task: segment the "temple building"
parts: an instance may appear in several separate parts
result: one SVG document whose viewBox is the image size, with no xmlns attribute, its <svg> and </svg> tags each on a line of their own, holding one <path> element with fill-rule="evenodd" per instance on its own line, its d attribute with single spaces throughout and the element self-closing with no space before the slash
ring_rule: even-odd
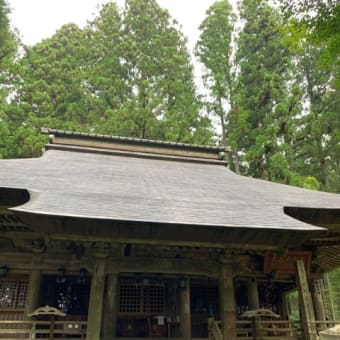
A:
<svg viewBox="0 0 340 340">
<path fill-rule="evenodd" d="M 237 175 L 227 168 L 225 148 L 174 143 L 70 132 L 48 129 L 49 139 L 41 158 L 0 160 L 0 339 L 66 338 L 70 339 L 107 340 L 130 338 L 212 338 L 216 340 L 257 339 L 317 339 L 318 331 L 330 325 L 333 317 L 326 307 L 322 286 L 324 274 L 340 266 L 340 195 L 308 190 Z M 287 295 L 296 291 L 300 300 L 299 321 L 291 320 Z M 265 322 L 255 315 L 263 311 Z M 59 310 L 54 315 L 50 310 Z"/>
</svg>

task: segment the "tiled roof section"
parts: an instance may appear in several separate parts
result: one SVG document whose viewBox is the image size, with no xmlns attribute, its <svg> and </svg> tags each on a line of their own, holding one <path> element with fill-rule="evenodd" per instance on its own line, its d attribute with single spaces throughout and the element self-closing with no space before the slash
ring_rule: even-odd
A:
<svg viewBox="0 0 340 340">
<path fill-rule="evenodd" d="M 14 210 L 34 213 L 125 221 L 123 220 L 240 228 L 261 228 L 295 230 L 317 230 L 318 228 L 294 219 L 284 213 L 284 207 L 304 207 L 340 209 L 340 195 L 312 191 L 236 175 L 224 167 L 217 165 L 143 158 L 59 150 L 48 150 L 41 158 L 33 159 L 0 160 L 0 187 L 26 188 L 32 195 L 30 201 Z"/>
<path fill-rule="evenodd" d="M 170 142 L 133 138 L 106 135 L 94 134 L 48 129 L 42 129 L 43 133 L 50 134 L 50 143 L 49 147 L 51 148 L 51 145 L 63 145 L 90 148 L 96 148 L 98 153 L 99 149 L 108 150 L 115 150 L 148 154 L 153 154 L 165 156 L 175 156 L 187 158 L 213 159 L 225 163 L 225 156 L 229 149 L 225 147 L 209 146 Z M 88 152 L 92 152 L 89 148 Z"/>
</svg>

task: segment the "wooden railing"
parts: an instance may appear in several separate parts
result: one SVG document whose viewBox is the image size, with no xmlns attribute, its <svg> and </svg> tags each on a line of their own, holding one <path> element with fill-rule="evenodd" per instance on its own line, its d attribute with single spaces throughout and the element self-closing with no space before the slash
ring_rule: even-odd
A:
<svg viewBox="0 0 340 340">
<path fill-rule="evenodd" d="M 252 339 L 253 331 L 253 324 L 251 321 L 247 320 L 238 320 L 236 323 L 236 329 L 237 339 L 244 340 L 248 339 Z"/>
<path fill-rule="evenodd" d="M 259 339 L 302 339 L 302 333 L 301 326 L 299 321 L 286 321 L 276 320 L 274 321 L 260 321 L 256 323 L 256 337 Z"/>
<path fill-rule="evenodd" d="M 297 340 L 302 338 L 302 334 L 299 322 L 293 321 L 260 321 L 254 322 L 250 320 L 238 320 L 236 323 L 236 332 L 238 340 L 251 340 L 256 339 L 267 340 L 280 340 L 286 339 Z M 221 321 L 210 319 L 209 322 L 209 338 L 212 340 L 222 340 Z"/>
<path fill-rule="evenodd" d="M 340 325 L 340 320 L 328 320 L 326 321 L 315 321 L 311 323 L 314 323 L 318 332 L 319 332 L 328 328 L 335 327 L 333 326 Z"/>
<path fill-rule="evenodd" d="M 214 320 L 213 318 L 209 318 L 208 321 L 208 329 L 209 339 L 216 340 L 223 340 L 223 337 L 221 329 L 221 321 Z"/>
<path fill-rule="evenodd" d="M 33 320 L 23 321 L 0 321 L 0 339 L 2 340 L 37 339 L 35 338 L 55 339 L 66 338 L 70 340 L 86 339 L 86 335 L 87 321 L 37 321 Z"/>
<path fill-rule="evenodd" d="M 70 340 L 86 339 L 87 321 L 38 321 L 32 320 L 22 321 L 18 320 L 14 321 L 0 321 L 0 340 L 14 340 L 43 338 L 52 340 L 66 338 Z M 279 340 L 288 339 L 295 340 L 302 338 L 302 333 L 299 321 L 260 321 L 254 322 L 250 320 L 238 320 L 236 323 L 237 340 L 251 340 L 255 339 L 268 340 Z M 208 319 L 209 335 L 210 340 L 222 340 L 221 321 Z M 340 321 L 316 321 L 314 322 L 318 331 L 335 326 L 340 324 Z"/>
</svg>

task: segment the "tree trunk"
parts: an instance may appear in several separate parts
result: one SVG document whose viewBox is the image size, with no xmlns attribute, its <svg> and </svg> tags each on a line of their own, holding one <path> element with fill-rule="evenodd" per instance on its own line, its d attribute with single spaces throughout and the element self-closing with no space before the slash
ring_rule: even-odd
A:
<svg viewBox="0 0 340 340">
<path fill-rule="evenodd" d="M 240 174 L 239 158 L 237 150 L 235 150 L 234 153 L 234 160 L 235 170 L 236 174 Z"/>
<path fill-rule="evenodd" d="M 329 184 L 328 171 L 326 162 L 325 158 L 322 158 L 320 163 L 321 169 L 322 182 L 325 188 L 328 190 L 330 185 Z"/>
</svg>

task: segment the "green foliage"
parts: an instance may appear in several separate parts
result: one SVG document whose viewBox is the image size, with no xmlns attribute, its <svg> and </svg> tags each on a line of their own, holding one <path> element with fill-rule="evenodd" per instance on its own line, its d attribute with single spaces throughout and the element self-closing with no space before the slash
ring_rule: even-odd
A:
<svg viewBox="0 0 340 340">
<path fill-rule="evenodd" d="M 288 312 L 288 320 L 297 321 L 301 320 L 300 319 L 300 312 L 299 299 L 299 295 L 297 290 L 292 290 L 288 295 L 287 293 L 286 300 Z"/>
<path fill-rule="evenodd" d="M 12 97 L 10 103 L 6 103 L 3 115 L 6 119 L 6 126 L 14 143 L 10 155 L 25 157 L 38 154 L 45 141 L 40 134 L 41 126 L 63 129 L 192 143 L 209 143 L 212 136 L 211 120 L 200 115 L 200 106 L 196 96 L 192 69 L 186 43 L 176 24 L 165 10 L 161 9 L 155 1 L 145 1 L 129 0 L 122 14 L 114 3 L 103 4 L 97 17 L 82 30 L 74 24 L 64 25 L 51 37 L 31 47 L 25 47 L 25 55 L 16 64 L 18 77 L 13 83 Z"/>
<path fill-rule="evenodd" d="M 9 22 L 8 18 L 9 10 L 7 3 L 5 0 L 0 0 L 0 67 L 2 67 L 2 64 L 6 58 L 9 58 L 14 52 L 15 54 L 16 48 L 13 33 L 10 31 L 9 26 Z"/>
<path fill-rule="evenodd" d="M 315 48 L 307 42 L 301 45 L 301 49 L 297 57 L 299 61 L 299 70 L 301 77 L 306 80 L 300 85 L 304 89 L 305 99 L 309 104 L 309 109 L 299 120 L 299 126 L 301 127 L 297 133 L 297 138 L 300 143 L 299 147 L 296 151 L 297 157 L 301 161 L 298 165 L 298 171 L 302 174 L 316 177 L 322 185 L 321 188 L 325 190 L 335 190 L 340 178 L 337 172 L 340 151 L 339 144 L 340 119 L 338 110 L 340 102 L 339 99 L 339 89 L 332 87 L 333 73 L 331 69 L 327 69 L 319 67 L 319 61 L 322 56 L 323 51 L 319 48 Z"/>
<path fill-rule="evenodd" d="M 319 66 L 326 69 L 333 68 L 334 76 L 333 82 L 335 87 L 340 88 L 340 75 L 339 71 L 340 67 L 340 46 L 339 42 L 340 38 L 340 3 L 336 0 L 316 0 L 312 1 L 302 0 L 281 0 L 283 10 L 286 16 L 290 21 L 289 29 L 292 34 L 291 42 L 294 47 L 299 41 L 307 41 L 317 47 L 322 47 L 322 54 L 320 55 Z"/>
<path fill-rule="evenodd" d="M 208 10 L 205 19 L 200 26 L 201 35 L 197 43 L 195 53 L 199 60 L 204 66 L 204 70 L 203 79 L 205 86 L 208 91 L 208 99 L 206 103 L 207 110 L 211 112 L 219 118 L 222 130 L 222 144 L 226 146 L 226 123 L 228 110 L 227 103 L 231 101 L 232 85 L 232 63 L 231 59 L 232 49 L 231 42 L 235 19 L 235 15 L 232 12 L 232 7 L 227 0 L 223 0 L 214 3 Z"/>
<path fill-rule="evenodd" d="M 9 130 L 7 125 L 0 117 L 0 159 L 5 158 L 6 158 L 8 152 L 9 146 Z"/>
<path fill-rule="evenodd" d="M 326 47 L 316 47 L 307 39 L 300 39 L 312 28 L 306 20 L 298 26 L 286 21 L 277 8 L 272 8 L 267 0 L 243 0 L 240 4 L 240 15 L 244 25 L 235 43 L 237 47 L 234 67 L 232 59 L 231 37 L 235 32 L 235 21 L 228 1 L 218 1 L 208 10 L 207 15 L 200 27 L 201 33 L 196 49 L 196 55 L 204 67 L 203 81 L 207 92 L 206 109 L 219 117 L 222 130 L 222 141 L 233 148 L 232 168 L 237 172 L 278 182 L 309 188 L 335 191 L 339 191 L 339 133 L 340 129 L 338 108 L 340 96 L 334 82 L 334 67 L 323 63 Z M 234 75 L 232 69 L 238 71 Z"/>
<path fill-rule="evenodd" d="M 340 316 L 340 302 L 339 304 L 340 298 L 340 269 L 336 269 L 328 274 L 330 286 L 327 293 L 330 295 L 330 301 L 332 301 L 333 302 L 331 307 L 332 307 L 334 314 L 335 320 L 339 320 Z"/>
<path fill-rule="evenodd" d="M 121 37 L 122 21 L 120 14 L 117 7 L 113 2 L 103 5 L 98 15 L 86 28 L 84 32 L 84 48 L 86 52 L 84 55 L 84 70 L 86 75 L 84 78 L 83 87 L 86 97 L 87 114 L 92 116 L 91 123 L 91 128 L 94 132 L 98 132 L 115 135 L 118 134 L 128 136 L 132 125 L 129 116 L 129 111 L 128 106 L 130 91 L 126 80 L 128 73 L 128 69 L 124 66 L 122 57 L 124 50 L 124 42 Z"/>
<path fill-rule="evenodd" d="M 88 120 L 85 102 L 85 97 L 81 88 L 82 81 L 81 52 L 82 31 L 74 24 L 64 26 L 52 37 L 32 47 L 26 47 L 26 55 L 18 62 L 20 78 L 14 84 L 15 95 L 6 109 L 7 120 L 16 146 L 12 151 L 17 156 L 30 156 L 39 154 L 45 139 L 41 137 L 40 130 L 41 126 L 69 129 L 75 128 L 81 130 Z"/>
<path fill-rule="evenodd" d="M 245 23 L 244 28 L 239 37 L 236 58 L 240 71 L 231 100 L 231 111 L 229 115 L 227 137 L 243 159 L 243 171 L 253 176 L 286 183 L 290 183 L 292 156 L 291 144 L 294 132 L 294 118 L 300 107 L 299 101 L 301 94 L 294 86 L 287 87 L 293 70 L 290 53 L 283 43 L 284 37 L 279 27 L 281 20 L 278 12 L 262 0 L 246 0 L 241 3 L 240 14 Z"/>
<path fill-rule="evenodd" d="M 3 158 L 10 157 L 13 146 L 13 139 L 10 132 L 10 125 L 7 120 L 7 113 L 6 113 L 9 97 L 14 88 L 13 87 L 13 83 L 17 78 L 17 73 L 16 75 L 17 68 L 14 61 L 16 54 L 18 42 L 14 34 L 10 30 L 8 17 L 9 11 L 6 1 L 0 0 L 0 159 Z"/>
<path fill-rule="evenodd" d="M 281 29 L 287 33 L 286 44 L 296 59 L 299 73 L 301 88 L 304 94 L 303 100 L 308 103 L 308 107 L 299 119 L 299 129 L 296 136 L 297 142 L 296 152 L 297 164 L 297 171 L 306 176 L 314 176 L 320 183 L 320 189 L 330 191 L 339 192 L 339 184 L 340 178 L 338 169 L 339 165 L 340 144 L 339 89 L 339 30 L 333 25 L 340 20 L 339 4 L 333 1 L 317 1 L 313 2 L 299 1 L 288 2 L 283 0 L 284 10 L 287 19 Z"/>
<path fill-rule="evenodd" d="M 315 177 L 309 176 L 305 178 L 303 185 L 304 188 L 314 190 L 319 190 L 321 186 L 320 185 L 320 184 Z"/>
<path fill-rule="evenodd" d="M 211 137 L 208 120 L 199 115 L 199 107 L 195 92 L 192 69 L 188 52 L 185 45 L 186 41 L 176 27 L 176 22 L 171 19 L 168 12 L 159 7 L 155 0 L 127 0 L 124 15 L 122 37 L 124 44 L 124 51 L 122 55 L 124 63 L 128 70 L 127 83 L 130 89 L 129 102 L 129 110 L 134 117 L 133 134 L 142 138 L 155 138 L 175 141 L 208 143 Z"/>
</svg>

